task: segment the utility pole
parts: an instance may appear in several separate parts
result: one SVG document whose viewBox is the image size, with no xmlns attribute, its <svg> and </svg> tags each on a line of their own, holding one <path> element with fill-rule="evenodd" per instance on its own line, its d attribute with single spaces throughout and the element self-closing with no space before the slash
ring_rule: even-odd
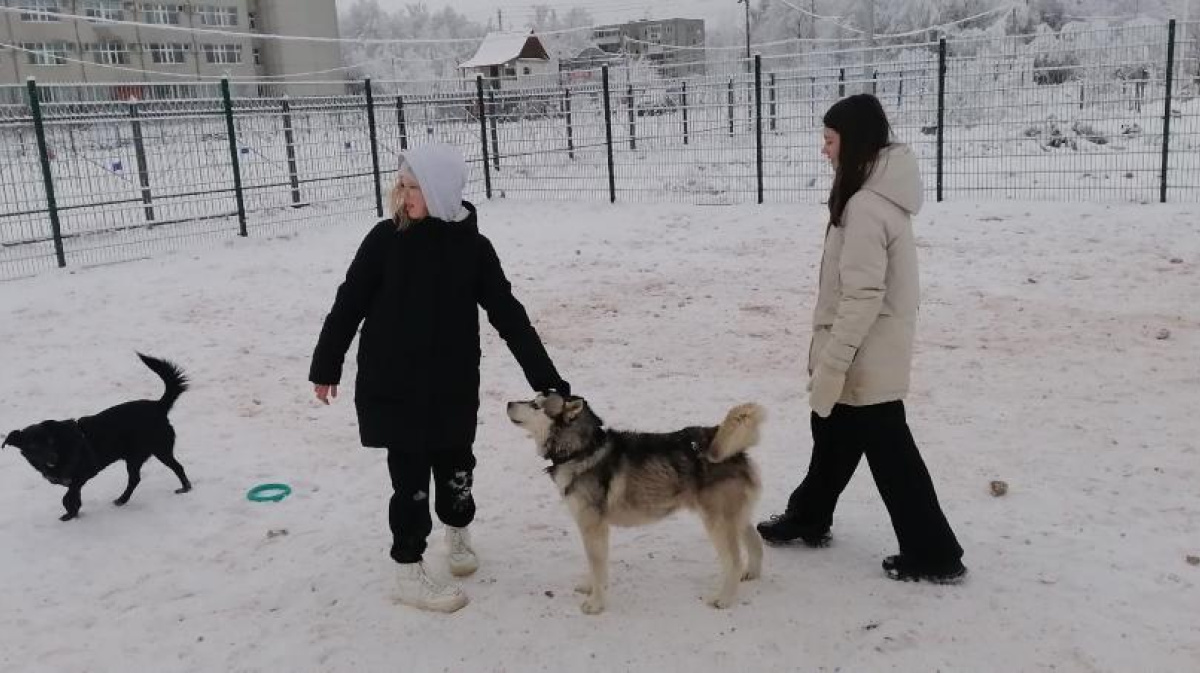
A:
<svg viewBox="0 0 1200 673">
<path fill-rule="evenodd" d="M 814 51 L 816 46 L 817 31 L 816 28 L 816 0 L 810 0 L 809 31 L 809 38 L 812 40 L 809 44 L 809 51 Z"/>
<path fill-rule="evenodd" d="M 1186 45 L 1189 39 L 1189 30 L 1190 12 L 1192 0 L 1181 0 L 1182 4 L 1182 10 L 1181 14 L 1182 18 L 1182 43 Z"/>
<path fill-rule="evenodd" d="M 871 68 L 871 62 L 874 56 L 875 36 L 875 14 L 876 4 L 875 0 L 864 0 L 866 10 L 865 25 L 866 33 L 865 35 L 868 51 L 864 52 L 863 83 L 863 87 L 862 91 L 866 93 L 870 91 L 872 77 Z"/>
<path fill-rule="evenodd" d="M 1189 41 L 1191 33 L 1189 24 L 1190 18 L 1190 12 L 1192 0 L 1181 0 L 1183 5 L 1182 12 L 1182 22 L 1180 25 L 1182 29 L 1182 39 L 1178 42 L 1184 50 L 1182 62 L 1188 61 L 1187 50 L 1189 43 L 1194 54 L 1200 55 L 1200 46 L 1193 44 Z M 1200 65 L 1198 65 L 1194 76 L 1196 85 L 1200 87 Z"/>
<path fill-rule="evenodd" d="M 745 39 L 746 49 L 745 53 L 747 74 L 749 73 L 751 68 L 750 28 L 750 0 L 738 0 L 738 4 L 745 4 Z"/>
<path fill-rule="evenodd" d="M 503 33 L 503 22 L 502 9 L 497 7 L 498 25 L 498 30 Z"/>
</svg>

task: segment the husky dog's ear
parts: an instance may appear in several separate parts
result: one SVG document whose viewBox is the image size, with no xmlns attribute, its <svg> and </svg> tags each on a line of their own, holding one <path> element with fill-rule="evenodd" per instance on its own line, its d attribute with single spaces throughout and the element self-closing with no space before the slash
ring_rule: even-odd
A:
<svg viewBox="0 0 1200 673">
<path fill-rule="evenodd" d="M 22 434 L 20 430 L 16 430 L 9 433 L 4 440 L 3 443 L 0 443 L 0 449 L 11 444 L 15 446 L 15 445 L 22 440 Z"/>
<path fill-rule="evenodd" d="M 563 411 L 564 420 L 570 421 L 577 417 L 582 412 L 586 405 L 585 401 L 581 398 L 576 397 L 566 402 Z"/>
</svg>

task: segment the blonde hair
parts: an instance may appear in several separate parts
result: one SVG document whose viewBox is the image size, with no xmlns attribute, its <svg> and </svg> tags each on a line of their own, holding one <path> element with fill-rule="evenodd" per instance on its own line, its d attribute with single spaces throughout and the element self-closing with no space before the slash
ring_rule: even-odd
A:
<svg viewBox="0 0 1200 673">
<path fill-rule="evenodd" d="M 392 219 L 400 231 L 406 229 L 412 223 L 403 211 L 404 202 L 402 192 L 399 188 L 399 179 L 393 186 L 389 198 L 389 209 Z"/>
<path fill-rule="evenodd" d="M 391 216 L 398 230 L 404 231 L 412 224 L 412 220 L 405 214 L 403 194 L 400 188 L 400 181 L 405 175 L 415 180 L 414 176 L 406 163 L 403 163 L 397 173 L 397 178 L 392 187 L 388 202 L 388 205 Z"/>
</svg>

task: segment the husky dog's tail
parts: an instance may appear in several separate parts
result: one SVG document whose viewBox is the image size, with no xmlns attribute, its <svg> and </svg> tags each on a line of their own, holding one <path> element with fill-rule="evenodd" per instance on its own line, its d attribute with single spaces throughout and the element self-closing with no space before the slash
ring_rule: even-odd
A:
<svg viewBox="0 0 1200 673">
<path fill-rule="evenodd" d="M 163 380 L 166 387 L 163 395 L 159 402 L 164 408 L 164 412 L 170 411 L 173 405 L 180 395 L 188 389 L 188 380 L 181 368 L 170 362 L 142 354 L 136 353 L 142 362 Z"/>
<path fill-rule="evenodd" d="M 706 455 L 711 462 L 721 462 L 741 453 L 753 446 L 759 441 L 759 428 L 766 416 L 765 409 L 758 404 L 749 403 L 739 405 L 731 409 L 719 427 Z"/>
</svg>

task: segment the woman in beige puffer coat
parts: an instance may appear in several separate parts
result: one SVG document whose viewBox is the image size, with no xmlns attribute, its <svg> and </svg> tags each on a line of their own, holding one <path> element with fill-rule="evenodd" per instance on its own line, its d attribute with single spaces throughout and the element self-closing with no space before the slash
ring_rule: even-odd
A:
<svg viewBox="0 0 1200 673">
<path fill-rule="evenodd" d="M 956 583 L 966 575 L 961 548 L 941 509 L 928 472 L 906 422 L 903 400 L 908 391 L 919 294 L 918 264 L 911 219 L 922 206 L 922 185 L 916 159 L 909 147 L 891 142 L 891 130 L 882 106 L 874 96 L 865 93 L 840 100 L 824 115 L 824 153 L 836 169 L 829 201 L 830 221 L 826 234 L 808 362 L 813 449 L 808 474 L 791 495 L 786 512 L 758 525 L 767 542 L 802 541 L 813 547 L 828 545 L 835 505 L 864 453 L 899 540 L 900 553 L 883 560 L 886 575 L 896 580 Z"/>
</svg>

